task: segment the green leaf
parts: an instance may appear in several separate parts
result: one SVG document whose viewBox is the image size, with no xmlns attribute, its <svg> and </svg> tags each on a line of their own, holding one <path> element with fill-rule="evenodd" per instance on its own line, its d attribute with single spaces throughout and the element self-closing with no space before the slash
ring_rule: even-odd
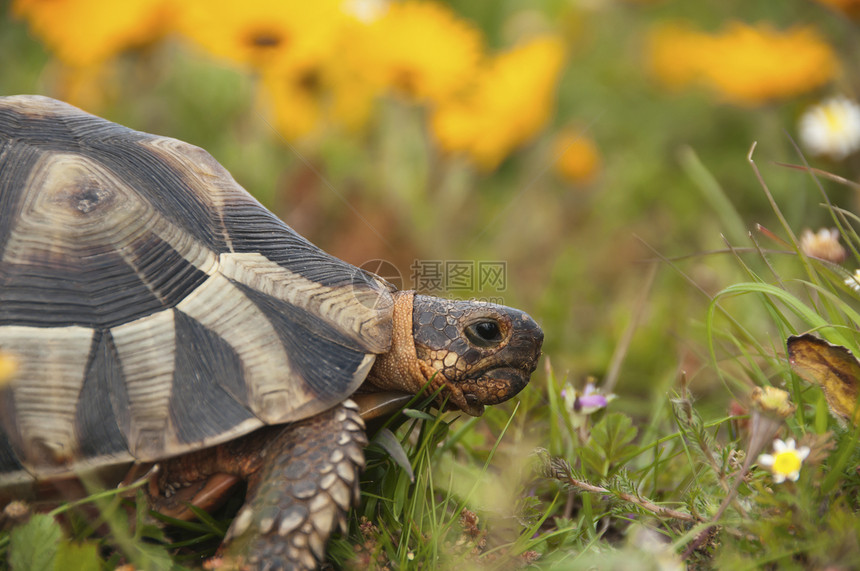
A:
<svg viewBox="0 0 860 571">
<path fill-rule="evenodd" d="M 406 408 L 401 411 L 403 415 L 414 419 L 418 419 L 430 421 L 434 421 L 435 417 L 425 412 L 419 410 Z"/>
<path fill-rule="evenodd" d="M 605 476 L 605 467 L 604 456 L 600 452 L 588 447 L 581 447 L 577 452 L 584 466 L 592 472 L 601 476 Z"/>
<path fill-rule="evenodd" d="M 225 536 L 228 526 L 214 518 L 209 512 L 191 504 L 189 504 L 189 508 L 203 525 L 202 529 L 204 529 L 208 532 L 220 536 Z M 163 532 L 159 529 L 154 530 L 160 534 L 155 539 L 163 540 L 164 538 Z M 153 538 L 152 534 L 146 534 L 147 537 Z"/>
<path fill-rule="evenodd" d="M 58 523 L 50 516 L 43 514 L 34 514 L 27 523 L 13 529 L 10 534 L 10 545 L 8 559 L 12 571 L 54 571 L 62 531 Z"/>
<path fill-rule="evenodd" d="M 637 430 L 632 424 L 632 420 L 627 416 L 621 413 L 609 413 L 594 426 L 591 433 L 591 437 L 587 445 L 579 450 L 581 459 L 598 473 L 605 477 L 611 475 L 613 465 L 618 464 L 636 451 L 636 446 L 631 444 L 637 434 Z"/>
<path fill-rule="evenodd" d="M 136 552 L 132 554 L 132 558 L 138 568 L 148 571 L 170 571 L 174 566 L 170 555 L 163 546 L 155 544 L 149 544 L 142 542 L 138 542 L 134 545 Z"/>
<path fill-rule="evenodd" d="M 78 544 L 66 541 L 60 543 L 53 567 L 55 571 L 64 571 L 68 570 L 83 571 L 99 571 L 100 567 L 100 562 L 96 543 L 86 543 Z"/>
<path fill-rule="evenodd" d="M 410 482 L 414 482 L 415 478 L 414 473 L 406 452 L 400 442 L 392 432 L 386 428 L 382 428 L 373 438 L 372 443 L 381 447 L 391 458 L 400 467 L 409 475 Z"/>
</svg>

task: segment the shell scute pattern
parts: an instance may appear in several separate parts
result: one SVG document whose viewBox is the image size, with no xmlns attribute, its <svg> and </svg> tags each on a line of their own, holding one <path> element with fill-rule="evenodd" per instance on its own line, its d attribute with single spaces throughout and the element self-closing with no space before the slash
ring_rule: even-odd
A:
<svg viewBox="0 0 860 571">
<path fill-rule="evenodd" d="M 71 473 L 76 468 L 134 460 L 151 461 L 229 440 L 263 425 L 309 417 L 345 399 L 363 381 L 376 356 L 390 347 L 393 302 L 387 284 L 319 250 L 262 207 L 204 150 L 172 139 L 139 133 L 46 98 L 25 96 L 0 98 L 0 349 L 14 354 L 22 365 L 16 378 L 0 392 L 0 485 Z"/>
</svg>

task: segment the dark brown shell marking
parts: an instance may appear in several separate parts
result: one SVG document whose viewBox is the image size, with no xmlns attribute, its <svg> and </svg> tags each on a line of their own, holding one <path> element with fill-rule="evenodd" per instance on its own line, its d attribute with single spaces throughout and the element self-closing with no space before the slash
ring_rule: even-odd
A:
<svg viewBox="0 0 860 571">
<path fill-rule="evenodd" d="M 386 284 L 316 248 L 261 206 L 205 151 L 177 140 L 137 132 L 40 96 L 0 97 L 0 350 L 14 354 L 21 364 L 16 379 L 0 391 L 0 486 L 32 478 L 63 474 L 80 467 L 138 459 L 150 461 L 232 439 L 262 425 L 308 417 L 345 399 L 364 379 L 376 355 L 388 349 L 391 333 L 391 299 Z"/>
</svg>

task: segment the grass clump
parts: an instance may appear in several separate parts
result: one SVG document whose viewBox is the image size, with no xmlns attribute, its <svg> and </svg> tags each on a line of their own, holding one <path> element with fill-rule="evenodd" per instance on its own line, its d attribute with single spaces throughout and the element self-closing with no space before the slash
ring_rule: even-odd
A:
<svg viewBox="0 0 860 571">
<path fill-rule="evenodd" d="M 777 242 L 768 250 L 752 235 L 752 248 L 728 245 L 723 253 L 736 261 L 742 279 L 711 294 L 700 288 L 710 301 L 702 325 L 706 363 L 690 378 L 680 369 L 672 394 L 645 419 L 633 419 L 616 412 L 600 413 L 575 432 L 566 421 L 561 446 L 545 457 L 545 473 L 570 493 L 568 505 L 555 521 L 564 524 L 577 517 L 576 528 L 593 530 L 589 541 L 569 533 L 564 551 L 574 568 L 615 568 L 635 553 L 637 568 L 746 569 L 852 569 L 860 565 L 858 470 L 860 429 L 855 422 L 860 391 L 860 364 L 853 355 L 858 354 L 858 290 L 842 260 L 822 259 L 807 239 L 798 240 L 751 159 L 752 165 L 782 227 L 783 240 L 767 230 L 760 233 Z M 857 216 L 831 204 L 822 190 L 824 206 L 857 265 Z M 694 387 L 710 374 L 721 384 L 726 405 L 722 412 L 697 401 Z M 666 261 L 698 288 L 684 272 L 680 261 Z M 632 426 L 642 426 L 638 439 Z M 572 411 L 557 410 L 561 418 Z"/>
</svg>

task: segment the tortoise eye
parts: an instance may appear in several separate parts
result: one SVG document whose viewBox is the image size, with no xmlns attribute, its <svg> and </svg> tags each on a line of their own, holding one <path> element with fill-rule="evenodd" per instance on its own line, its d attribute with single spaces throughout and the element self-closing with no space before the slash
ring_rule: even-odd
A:
<svg viewBox="0 0 860 571">
<path fill-rule="evenodd" d="M 499 343 L 502 339 L 502 333 L 498 323 L 493 320 L 482 320 L 467 326 L 465 329 L 465 335 L 475 346 L 482 347 L 490 347 Z"/>
</svg>

